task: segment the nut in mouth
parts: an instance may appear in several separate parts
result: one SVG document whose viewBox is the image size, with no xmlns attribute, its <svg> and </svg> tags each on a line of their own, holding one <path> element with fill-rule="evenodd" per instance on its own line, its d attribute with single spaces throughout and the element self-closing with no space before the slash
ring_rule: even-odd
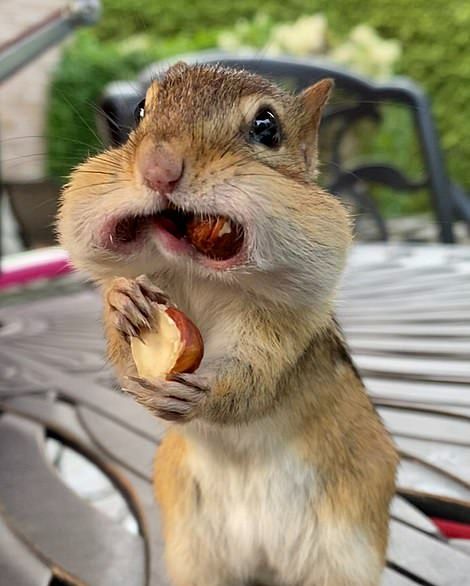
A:
<svg viewBox="0 0 470 586">
<path fill-rule="evenodd" d="M 131 215 L 120 218 L 112 223 L 105 232 L 104 246 L 110 250 L 117 252 L 126 252 L 131 250 L 153 231 L 157 230 L 186 245 L 198 253 L 212 260 L 221 261 L 228 260 L 238 255 L 242 248 L 244 241 L 244 230 L 242 226 L 226 216 L 205 215 L 189 212 L 171 204 L 163 210 L 156 213 L 141 215 Z"/>
</svg>

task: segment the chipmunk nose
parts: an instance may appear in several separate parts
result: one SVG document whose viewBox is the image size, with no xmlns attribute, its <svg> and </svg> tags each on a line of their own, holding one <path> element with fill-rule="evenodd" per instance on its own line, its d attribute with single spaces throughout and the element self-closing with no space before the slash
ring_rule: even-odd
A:
<svg viewBox="0 0 470 586">
<path fill-rule="evenodd" d="M 164 195 L 172 193 L 183 175 L 184 169 L 184 163 L 183 158 L 176 153 L 170 146 L 159 146 L 146 151 L 140 158 L 140 170 L 144 182 L 152 189 Z"/>
</svg>

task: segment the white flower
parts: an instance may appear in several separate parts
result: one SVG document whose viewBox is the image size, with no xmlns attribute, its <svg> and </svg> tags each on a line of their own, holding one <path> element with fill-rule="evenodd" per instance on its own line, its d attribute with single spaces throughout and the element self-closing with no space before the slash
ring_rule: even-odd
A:
<svg viewBox="0 0 470 586">
<path fill-rule="evenodd" d="M 257 50 L 249 45 L 253 42 L 263 54 L 275 57 L 284 54 L 299 56 L 323 55 L 360 73 L 373 78 L 383 79 L 392 76 L 394 66 L 401 54 L 401 47 L 398 41 L 382 39 L 372 26 L 362 24 L 353 28 L 345 41 L 328 52 L 328 22 L 323 14 L 304 16 L 289 24 L 278 24 L 271 29 L 267 42 L 262 46 L 258 39 L 265 39 L 270 26 L 270 20 L 265 14 L 258 14 L 252 21 L 242 20 L 237 22 L 233 30 L 228 32 L 222 32 L 218 37 L 218 46 L 225 50 L 239 53 Z"/>
<path fill-rule="evenodd" d="M 347 41 L 337 47 L 331 52 L 330 56 L 334 61 L 348 66 L 356 71 L 365 75 L 379 79 L 384 79 L 390 77 L 393 72 L 393 67 L 400 56 L 401 52 L 400 44 L 394 40 L 386 40 L 381 38 L 376 31 L 367 25 L 359 25 L 352 30 Z"/>
<path fill-rule="evenodd" d="M 374 29 L 367 25 L 359 25 L 351 30 L 349 37 L 352 42 L 363 46 L 369 46 L 381 40 Z"/>
<path fill-rule="evenodd" d="M 220 33 L 217 38 L 217 43 L 218 47 L 224 50 L 229 51 L 235 51 L 241 46 L 240 40 L 234 32 L 226 31 Z"/>
<path fill-rule="evenodd" d="M 281 52 L 285 52 L 293 55 L 300 56 L 314 55 L 324 52 L 326 44 L 327 28 L 327 21 L 324 15 L 318 13 L 317 15 L 300 17 L 297 21 L 292 24 L 285 24 L 274 27 L 268 42 L 268 47 L 277 47 Z"/>
<path fill-rule="evenodd" d="M 393 65 L 397 61 L 401 54 L 401 48 L 398 42 L 393 40 L 388 41 L 384 41 L 379 45 L 376 46 L 374 50 L 374 60 L 380 63 L 388 65 Z"/>
</svg>

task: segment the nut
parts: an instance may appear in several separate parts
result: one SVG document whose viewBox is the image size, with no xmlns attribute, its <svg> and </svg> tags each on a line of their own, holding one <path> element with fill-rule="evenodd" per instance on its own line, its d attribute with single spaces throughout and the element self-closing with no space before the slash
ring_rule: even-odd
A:
<svg viewBox="0 0 470 586">
<path fill-rule="evenodd" d="M 184 313 L 173 307 L 168 307 L 159 304 L 155 304 L 158 310 L 157 315 L 157 321 L 158 327 L 157 331 L 145 332 L 141 338 L 131 338 L 131 350 L 139 376 L 146 378 L 165 378 L 172 373 L 194 372 L 199 366 L 203 357 L 204 347 L 202 337 L 198 328 Z"/>
<path fill-rule="evenodd" d="M 187 237 L 190 243 L 200 252 L 211 258 L 221 260 L 225 260 L 234 256 L 240 251 L 243 240 L 242 230 L 238 227 L 234 226 L 230 219 L 222 217 L 218 217 L 200 218 L 194 217 L 187 223 Z"/>
</svg>

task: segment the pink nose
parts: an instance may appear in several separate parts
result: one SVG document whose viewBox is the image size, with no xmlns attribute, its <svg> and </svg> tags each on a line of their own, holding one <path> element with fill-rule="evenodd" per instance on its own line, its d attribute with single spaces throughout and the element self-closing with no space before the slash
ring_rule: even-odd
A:
<svg viewBox="0 0 470 586">
<path fill-rule="evenodd" d="M 184 168 L 184 163 L 182 157 L 178 156 L 172 149 L 166 146 L 159 146 L 144 153 L 140 160 L 140 169 L 144 182 L 152 189 L 162 194 L 168 194 L 173 192 L 183 174 Z"/>
</svg>

